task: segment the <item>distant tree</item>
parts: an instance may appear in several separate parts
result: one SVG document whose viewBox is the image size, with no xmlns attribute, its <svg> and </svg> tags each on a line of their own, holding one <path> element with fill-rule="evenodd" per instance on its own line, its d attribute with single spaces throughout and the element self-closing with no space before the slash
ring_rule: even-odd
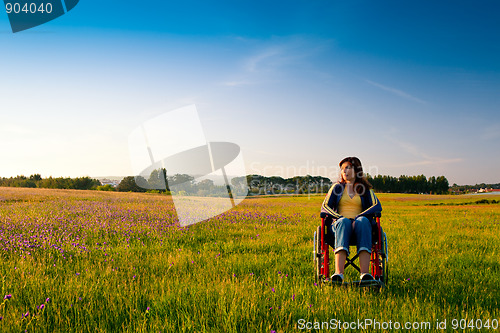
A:
<svg viewBox="0 0 500 333">
<path fill-rule="evenodd" d="M 86 190 L 95 189 L 99 186 L 101 186 L 100 180 L 92 179 L 89 177 L 80 177 L 78 178 L 70 179 L 66 179 L 66 182 L 70 184 L 70 188 L 75 189 Z"/>
<path fill-rule="evenodd" d="M 440 176 L 436 178 L 436 193 L 439 194 L 443 194 L 448 193 L 449 187 L 449 183 L 447 179 L 444 176 Z"/>
<path fill-rule="evenodd" d="M 21 177 L 16 177 L 13 181 L 12 185 L 11 186 L 17 187 L 36 188 L 36 184 L 34 181 L 27 178 L 23 176 L 19 176 Z"/>
<path fill-rule="evenodd" d="M 428 184 L 426 177 L 422 174 L 422 175 L 417 176 L 413 179 L 415 179 L 415 187 L 418 193 L 429 193 Z"/>
<path fill-rule="evenodd" d="M 30 180 L 37 182 L 42 180 L 42 178 L 40 174 L 35 174 L 30 176 Z"/>
<path fill-rule="evenodd" d="M 41 181 L 40 180 L 39 187 L 43 188 L 58 189 L 65 189 L 71 188 L 66 179 L 62 178 L 63 177 L 58 178 L 54 178 L 51 176 L 48 178 L 46 178 Z"/>
<path fill-rule="evenodd" d="M 196 191 L 196 195 L 201 196 L 210 196 L 211 192 L 212 194 L 215 187 L 215 186 L 213 181 L 209 179 L 205 179 L 195 184 Z"/>
<path fill-rule="evenodd" d="M 99 191 L 115 191 L 115 189 L 112 185 L 108 184 L 104 185 L 98 186 L 97 187 L 96 189 Z"/>
<path fill-rule="evenodd" d="M 199 189 L 210 191 L 214 186 L 214 182 L 212 180 L 208 179 L 205 179 L 196 184 Z"/>
<path fill-rule="evenodd" d="M 248 185 L 248 178 L 245 176 L 241 176 L 243 177 L 235 177 L 231 179 L 231 185 L 235 187 L 247 187 Z"/>
<path fill-rule="evenodd" d="M 162 191 L 169 190 L 166 173 L 166 168 L 161 168 L 163 169 L 156 169 L 152 171 L 148 180 L 149 188 L 154 189 L 160 190 Z"/>
<path fill-rule="evenodd" d="M 373 186 L 375 191 L 379 192 L 406 193 L 435 193 L 442 194 L 448 192 L 449 186 L 447 179 L 443 176 L 437 178 L 433 176 L 427 180 L 424 175 L 414 176 L 410 176 L 402 175 L 398 178 L 385 175 L 378 175 L 374 177 L 368 175 L 368 180 Z"/>
<path fill-rule="evenodd" d="M 134 178 L 137 186 L 145 191 L 147 191 L 149 188 L 149 184 L 148 182 L 144 177 L 140 176 L 135 176 Z M 143 191 L 138 191 L 141 192 Z"/>
<path fill-rule="evenodd" d="M 186 174 L 176 174 L 174 175 L 169 177 L 168 179 L 170 184 L 177 185 L 187 183 L 192 184 L 194 177 Z"/>
<path fill-rule="evenodd" d="M 193 186 L 194 181 L 194 177 L 186 174 L 176 174 L 168 177 L 168 182 L 170 186 L 170 189 L 175 186 L 175 191 L 184 191 L 187 195 L 191 195 L 196 193 L 196 188 L 197 187 Z"/>
<path fill-rule="evenodd" d="M 251 190 L 252 192 L 254 189 L 258 191 L 258 189 L 261 185 L 262 180 L 263 182 L 264 177 L 259 175 L 248 175 L 246 176 L 247 180 L 247 183 Z"/>
<path fill-rule="evenodd" d="M 168 181 L 167 171 L 164 167 L 163 169 L 162 167 L 161 172 L 163 179 L 165 179 L 166 189 L 166 191 L 170 191 Z"/>
<path fill-rule="evenodd" d="M 267 177 L 266 179 L 268 184 L 272 186 L 273 185 L 284 185 L 286 180 L 281 177 L 277 176 L 273 176 L 271 177 Z"/>
<path fill-rule="evenodd" d="M 146 192 L 146 188 L 139 186 L 138 183 L 141 184 L 147 184 L 147 182 L 143 177 L 139 176 L 133 177 L 135 176 L 129 176 L 122 179 L 122 180 L 117 187 L 117 190 L 121 192 Z"/>
<path fill-rule="evenodd" d="M 249 193 L 250 188 L 247 182 L 247 177 L 243 176 L 241 177 L 235 177 L 231 179 L 231 191 L 234 196 L 247 196 Z"/>
</svg>

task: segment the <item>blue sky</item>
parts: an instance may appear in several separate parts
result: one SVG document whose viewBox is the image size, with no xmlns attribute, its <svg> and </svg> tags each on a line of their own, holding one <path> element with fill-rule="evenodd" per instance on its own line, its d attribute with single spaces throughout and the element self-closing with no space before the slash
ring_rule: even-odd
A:
<svg viewBox="0 0 500 333">
<path fill-rule="evenodd" d="M 195 103 L 208 141 L 232 141 L 240 145 L 248 173 L 289 177 L 308 174 L 337 177 L 337 162 L 346 156 L 358 156 L 371 174 L 446 176 L 452 184 L 500 183 L 498 146 L 500 142 L 500 6 L 497 1 L 387 2 L 355 1 L 224 1 L 146 2 L 142 5 L 116 1 L 101 2 L 82 0 L 74 9 L 62 17 L 36 28 L 13 34 L 5 11 L 0 16 L 0 42 L 2 53 L 0 65 L 0 153 L 2 157 L 0 176 L 40 173 L 44 176 L 123 176 L 132 174 L 127 139 L 131 131 L 143 122 L 162 113 Z"/>
</svg>

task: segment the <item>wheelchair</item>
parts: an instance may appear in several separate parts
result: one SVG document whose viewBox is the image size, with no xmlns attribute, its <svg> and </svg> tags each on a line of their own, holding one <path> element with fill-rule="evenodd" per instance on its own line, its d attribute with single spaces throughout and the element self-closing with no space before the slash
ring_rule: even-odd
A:
<svg viewBox="0 0 500 333">
<path fill-rule="evenodd" d="M 386 286 L 388 282 L 388 275 L 389 271 L 388 262 L 388 248 L 387 237 L 385 233 L 382 229 L 380 223 L 381 214 L 379 213 L 374 216 L 372 223 L 372 251 L 370 261 L 370 272 L 375 279 L 372 281 L 365 281 L 343 282 L 342 285 L 347 285 L 373 287 L 381 288 Z M 328 215 L 325 213 L 321 213 L 321 224 L 314 233 L 313 238 L 313 256 L 315 275 L 315 280 L 319 285 L 331 283 L 330 279 L 329 258 L 329 246 L 334 247 L 334 235 L 327 234 L 327 223 Z M 346 259 L 345 268 L 351 266 L 360 273 L 360 268 L 355 262 L 358 257 L 358 253 L 351 257 Z"/>
</svg>

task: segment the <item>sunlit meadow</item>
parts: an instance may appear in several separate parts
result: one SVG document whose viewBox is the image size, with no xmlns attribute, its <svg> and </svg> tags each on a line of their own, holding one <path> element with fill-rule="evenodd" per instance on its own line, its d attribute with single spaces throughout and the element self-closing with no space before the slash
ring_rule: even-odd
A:
<svg viewBox="0 0 500 333">
<path fill-rule="evenodd" d="M 437 321 L 457 319 L 500 319 L 499 303 L 500 289 L 500 207 L 495 196 L 444 196 L 379 194 L 383 209 L 382 225 L 388 236 L 390 273 L 388 286 L 380 291 L 315 286 L 312 256 L 312 234 L 319 222 L 319 212 L 322 196 L 297 196 L 249 198 L 233 210 L 205 222 L 183 228 L 179 226 L 171 198 L 165 195 L 62 190 L 0 188 L 0 275 L 1 279 L 0 332 L 282 332 L 299 331 L 299 319 L 314 323 L 336 319 L 347 322 L 369 318 L 387 322 L 430 322 L 434 330 Z M 352 271 L 347 278 L 357 279 Z M 358 331 L 374 331 L 370 327 Z"/>
</svg>

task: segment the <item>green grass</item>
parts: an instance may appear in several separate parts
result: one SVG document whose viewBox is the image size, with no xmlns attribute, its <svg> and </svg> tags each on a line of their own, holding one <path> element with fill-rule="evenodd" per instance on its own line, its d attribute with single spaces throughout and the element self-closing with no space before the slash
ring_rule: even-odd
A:
<svg viewBox="0 0 500 333">
<path fill-rule="evenodd" d="M 330 322 L 332 318 L 343 322 L 372 319 L 382 322 L 430 322 L 434 331 L 437 322 L 446 319 L 450 331 L 452 319 L 500 319 L 499 301 L 500 269 L 500 203 L 476 203 L 480 199 L 499 200 L 494 196 L 444 196 L 379 194 L 383 209 L 382 224 L 389 240 L 390 282 L 381 292 L 315 286 L 312 256 L 312 235 L 319 222 L 319 210 L 323 196 L 272 197 L 247 199 L 235 209 L 211 220 L 185 228 L 174 226 L 173 204 L 168 197 L 155 194 L 144 194 L 0 188 L 0 258 L 1 296 L 11 294 L 12 298 L 0 305 L 0 332 L 239 332 L 282 332 L 299 331 L 299 319 L 309 322 Z M 365 326 L 364 332 L 374 331 Z"/>
</svg>

